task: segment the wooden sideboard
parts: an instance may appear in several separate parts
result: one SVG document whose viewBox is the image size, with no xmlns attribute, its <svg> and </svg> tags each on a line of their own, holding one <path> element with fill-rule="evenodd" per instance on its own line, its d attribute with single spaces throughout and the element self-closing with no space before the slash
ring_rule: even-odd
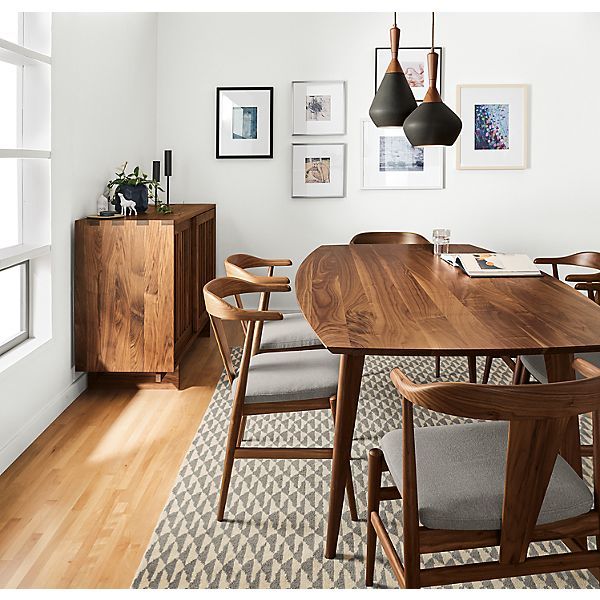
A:
<svg viewBox="0 0 600 600">
<path fill-rule="evenodd" d="M 92 381 L 133 382 L 143 385 L 168 384 L 179 386 L 179 366 L 181 359 L 198 335 L 209 335 L 210 328 L 202 293 L 204 284 L 215 277 L 216 208 L 214 204 L 171 205 L 173 214 L 157 214 L 153 206 L 144 214 L 112 220 L 80 219 L 75 222 L 75 365 L 77 370 L 90 372 Z"/>
</svg>

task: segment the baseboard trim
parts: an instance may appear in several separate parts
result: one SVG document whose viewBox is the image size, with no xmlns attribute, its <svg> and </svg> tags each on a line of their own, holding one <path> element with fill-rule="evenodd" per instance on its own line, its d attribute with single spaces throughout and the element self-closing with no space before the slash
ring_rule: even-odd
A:
<svg viewBox="0 0 600 600">
<path fill-rule="evenodd" d="M 29 420 L 0 450 L 0 475 L 4 472 L 40 435 L 77 397 L 87 389 L 87 373 L 82 373 L 68 388 L 58 394 Z"/>
</svg>

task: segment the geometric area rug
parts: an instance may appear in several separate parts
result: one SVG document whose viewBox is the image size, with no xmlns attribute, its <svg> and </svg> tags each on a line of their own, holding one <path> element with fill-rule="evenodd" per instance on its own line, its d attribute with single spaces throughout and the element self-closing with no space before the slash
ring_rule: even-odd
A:
<svg viewBox="0 0 600 600">
<path fill-rule="evenodd" d="M 327 460 L 265 460 L 243 459 L 235 460 L 224 522 L 217 522 L 215 516 L 232 397 L 226 378 L 222 375 L 199 429 L 184 460 L 166 506 L 161 515 L 131 587 L 140 588 L 363 588 L 364 579 L 367 455 L 385 433 L 400 426 L 400 401 L 388 374 L 396 365 L 416 382 L 434 381 L 434 363 L 431 357 L 380 357 L 366 358 L 352 451 L 352 470 L 360 522 L 352 522 L 345 503 L 336 560 L 324 559 L 324 548 L 331 462 Z M 329 411 L 313 411 L 304 413 L 248 417 L 244 445 L 275 446 L 324 446 L 332 444 L 333 427 Z M 598 581 L 586 570 L 478 582 L 449 586 L 459 588 L 599 588 Z M 432 554 L 421 557 L 425 567 L 450 565 L 498 559 L 497 547 Z M 383 502 L 382 517 L 397 548 L 401 550 L 400 502 Z M 463 381 L 468 380 L 466 359 L 461 357 L 442 357 L 442 380 Z M 415 408 L 415 426 L 425 427 L 464 422 L 459 418 Z M 397 587 L 397 583 L 379 544 L 374 578 L 376 587 Z M 530 544 L 530 556 L 567 551 L 560 541 Z M 509 383 L 510 372 L 501 360 L 495 360 L 490 383 Z M 587 444 L 591 439 L 591 424 L 585 417 L 581 423 L 582 437 Z M 591 477 L 591 463 L 586 457 L 584 467 L 587 481 Z"/>
</svg>

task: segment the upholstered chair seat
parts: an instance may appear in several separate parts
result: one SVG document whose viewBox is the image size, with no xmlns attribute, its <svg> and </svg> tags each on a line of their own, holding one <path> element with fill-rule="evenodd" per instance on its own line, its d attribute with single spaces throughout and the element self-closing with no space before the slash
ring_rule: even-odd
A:
<svg viewBox="0 0 600 600">
<path fill-rule="evenodd" d="M 265 322 L 263 326 L 260 347 L 260 352 L 291 349 L 318 347 L 322 347 L 322 343 L 308 323 L 301 312 L 295 312 L 293 313 L 283 313 L 283 320 Z"/>
<path fill-rule="evenodd" d="M 328 398 L 336 394 L 338 381 L 339 363 L 339 357 L 326 350 L 314 350 L 309 352 L 302 351 L 274 352 L 256 355 L 251 358 L 248 370 L 248 377 L 245 398 L 245 404 L 269 402 L 284 402 L 304 400 L 315 398 Z M 233 395 L 237 393 L 238 377 L 232 383 Z"/>
<path fill-rule="evenodd" d="M 417 491 L 420 523 L 429 528 L 455 530 L 500 530 L 502 523 L 502 510 L 504 491 L 508 423 L 497 421 L 455 425 L 415 428 L 414 432 L 417 475 Z M 562 457 L 558 456 L 538 519 L 539 525 L 585 514 L 593 507 L 593 496 L 584 482 Z M 394 482 L 398 488 L 402 490 L 402 430 L 395 430 L 386 434 L 379 443 Z"/>
<path fill-rule="evenodd" d="M 522 363 L 533 377 L 540 383 L 548 383 L 547 373 L 546 369 L 545 360 L 543 355 L 524 355 L 520 357 Z M 594 352 L 588 353 L 578 353 L 574 356 L 579 357 L 599 367 L 600 367 L 600 353 Z M 581 375 L 577 373 L 577 379 L 582 379 Z"/>
</svg>

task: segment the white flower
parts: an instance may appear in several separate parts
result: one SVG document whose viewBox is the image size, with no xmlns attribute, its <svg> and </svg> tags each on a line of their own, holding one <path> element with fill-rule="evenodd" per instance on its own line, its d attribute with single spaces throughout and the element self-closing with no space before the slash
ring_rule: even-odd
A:
<svg viewBox="0 0 600 600">
<path fill-rule="evenodd" d="M 124 161 L 123 163 L 116 167 L 116 172 L 117 174 L 124 173 L 125 170 L 127 165 L 127 161 Z"/>
</svg>

